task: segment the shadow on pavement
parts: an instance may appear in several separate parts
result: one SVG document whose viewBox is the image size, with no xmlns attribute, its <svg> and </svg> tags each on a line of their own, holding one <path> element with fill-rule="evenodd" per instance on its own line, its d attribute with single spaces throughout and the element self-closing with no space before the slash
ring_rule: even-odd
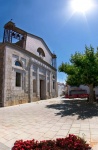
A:
<svg viewBox="0 0 98 150">
<path fill-rule="evenodd" d="M 47 105 L 46 107 L 50 109 L 55 109 L 60 111 L 55 114 L 57 115 L 61 115 L 61 117 L 67 116 L 71 116 L 78 115 L 78 119 L 84 119 L 91 118 L 95 116 L 98 116 L 98 107 L 95 103 L 93 104 L 87 103 L 87 100 L 60 100 L 62 101 L 57 100 L 59 101 L 57 105 L 57 103 L 55 104 Z M 60 102 L 62 103 L 59 103 Z"/>
</svg>

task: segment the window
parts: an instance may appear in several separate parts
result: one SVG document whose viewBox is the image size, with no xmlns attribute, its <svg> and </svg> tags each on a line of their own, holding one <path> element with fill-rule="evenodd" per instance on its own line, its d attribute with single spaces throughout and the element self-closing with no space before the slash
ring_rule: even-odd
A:
<svg viewBox="0 0 98 150">
<path fill-rule="evenodd" d="M 18 61 L 17 62 L 16 60 L 15 65 L 18 66 L 22 67 L 21 63 Z"/>
<path fill-rule="evenodd" d="M 53 74 L 53 79 L 55 79 L 55 76 Z"/>
<path fill-rule="evenodd" d="M 21 87 L 21 73 L 16 72 L 16 85 L 17 87 Z"/>
<path fill-rule="evenodd" d="M 38 52 L 40 57 L 43 58 L 45 57 L 45 54 L 42 48 L 38 48 L 37 51 Z"/>
<path fill-rule="evenodd" d="M 53 89 L 55 89 L 55 82 L 53 80 Z"/>
</svg>

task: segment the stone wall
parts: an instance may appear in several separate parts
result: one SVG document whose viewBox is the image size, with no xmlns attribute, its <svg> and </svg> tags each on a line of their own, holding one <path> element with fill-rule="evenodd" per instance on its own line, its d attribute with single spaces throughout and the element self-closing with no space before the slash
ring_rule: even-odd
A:
<svg viewBox="0 0 98 150">
<path fill-rule="evenodd" d="M 0 107 L 3 106 L 3 83 L 4 79 L 3 81 L 4 77 L 4 73 L 3 75 L 4 69 L 4 49 L 1 45 L 0 47 Z"/>
<path fill-rule="evenodd" d="M 29 80 L 28 74 L 29 64 L 29 60 L 28 56 L 27 56 L 24 54 L 16 50 L 9 47 L 6 47 L 6 60 L 5 60 L 6 62 L 5 79 L 6 77 L 5 82 L 5 95 L 4 106 L 16 105 L 17 104 L 25 103 L 29 102 L 29 87 L 28 82 L 29 84 L 28 80 Z M 22 74 L 21 85 L 22 83 L 21 87 L 16 87 L 15 84 L 16 72 L 20 72 Z M 18 58 L 21 63 L 23 58 L 26 59 L 26 63 L 24 67 L 22 69 L 16 66 L 15 65 L 15 57 L 14 57 L 15 55 L 17 60 Z M 23 76 L 25 73 L 25 88 L 23 84 L 24 76 Z"/>
</svg>

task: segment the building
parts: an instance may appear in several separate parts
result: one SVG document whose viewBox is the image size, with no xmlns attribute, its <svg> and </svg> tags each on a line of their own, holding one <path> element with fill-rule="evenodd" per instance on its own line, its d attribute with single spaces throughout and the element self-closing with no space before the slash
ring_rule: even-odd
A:
<svg viewBox="0 0 98 150">
<path fill-rule="evenodd" d="M 66 85 L 66 93 L 67 95 L 71 95 L 84 94 L 88 94 L 89 96 L 90 90 L 89 92 L 89 87 L 86 85 L 80 85 L 79 87 L 75 86 Z M 98 86 L 97 86 L 96 87 L 95 86 L 93 90 L 95 94 L 97 97 L 98 95 Z"/>
<path fill-rule="evenodd" d="M 46 44 L 43 39 L 39 37 L 26 32 L 19 28 L 15 26 L 14 22 L 9 21 L 8 23 L 4 25 L 4 30 L 3 41 L 0 45 L 0 106 L 9 106 L 24 103 L 32 102 L 44 99 L 52 98 L 53 97 L 57 97 L 57 86 L 56 88 L 57 80 L 56 57 L 56 55 L 52 53 L 51 52 Z"/>
<path fill-rule="evenodd" d="M 58 82 L 57 85 L 58 83 L 58 96 L 62 96 L 65 95 L 65 84 L 63 83 Z"/>
<path fill-rule="evenodd" d="M 68 93 L 66 94 L 70 95 L 81 94 L 89 94 L 89 87 L 85 85 L 80 85 L 79 87 L 75 86 L 73 86 L 67 85 L 67 89 L 68 87 L 67 91 Z"/>
</svg>

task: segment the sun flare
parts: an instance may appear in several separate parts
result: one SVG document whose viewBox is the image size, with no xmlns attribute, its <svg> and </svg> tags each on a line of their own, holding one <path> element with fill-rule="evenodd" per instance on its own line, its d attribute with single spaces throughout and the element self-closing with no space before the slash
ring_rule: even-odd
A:
<svg viewBox="0 0 98 150">
<path fill-rule="evenodd" d="M 92 9 L 93 5 L 94 5 L 93 0 L 72 0 L 71 3 L 72 8 L 74 12 L 86 13 L 88 11 Z"/>
</svg>

